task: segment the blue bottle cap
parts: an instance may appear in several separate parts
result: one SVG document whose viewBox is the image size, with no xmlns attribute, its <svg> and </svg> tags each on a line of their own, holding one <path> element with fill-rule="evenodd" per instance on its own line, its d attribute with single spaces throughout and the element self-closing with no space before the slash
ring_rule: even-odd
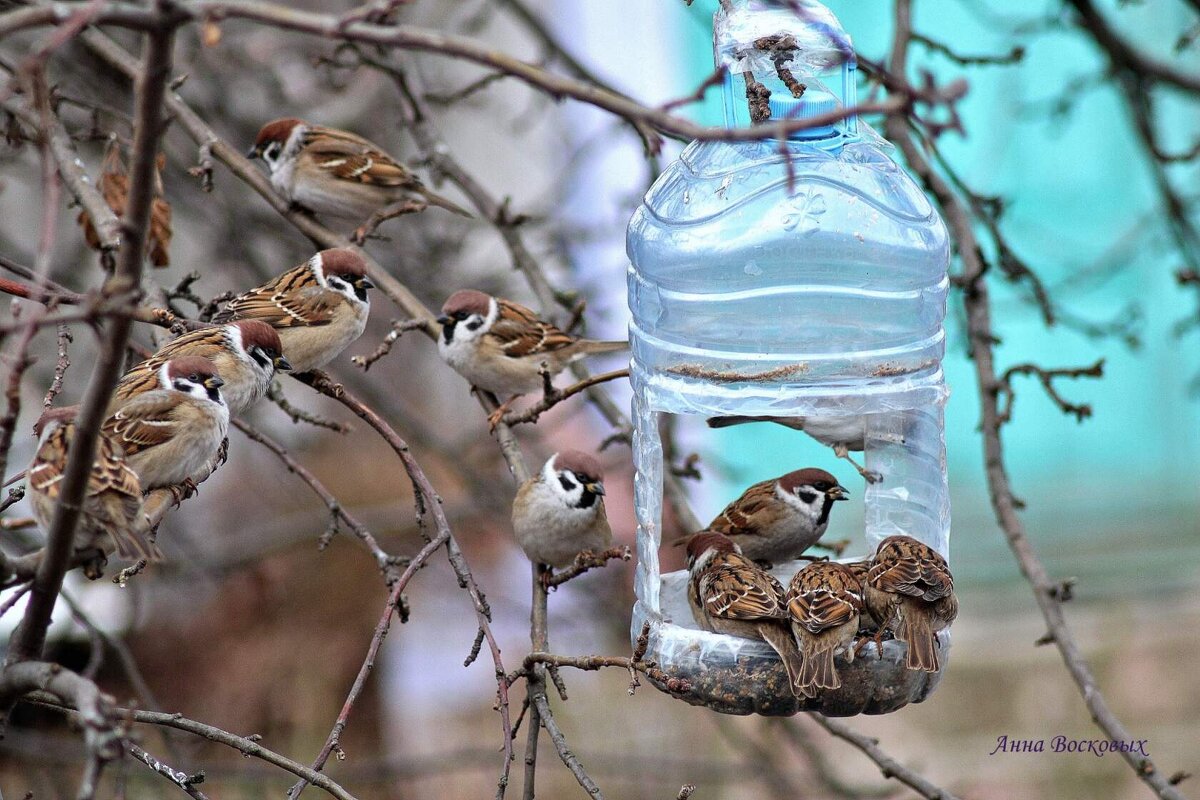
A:
<svg viewBox="0 0 1200 800">
<path fill-rule="evenodd" d="M 829 92 L 821 89 L 810 88 L 798 99 L 788 94 L 773 92 L 769 99 L 771 121 L 810 118 L 832 112 L 838 108 L 838 102 L 835 96 Z M 794 139 L 817 139 L 832 136 L 837 132 L 833 124 L 794 131 L 789 136 Z"/>
</svg>

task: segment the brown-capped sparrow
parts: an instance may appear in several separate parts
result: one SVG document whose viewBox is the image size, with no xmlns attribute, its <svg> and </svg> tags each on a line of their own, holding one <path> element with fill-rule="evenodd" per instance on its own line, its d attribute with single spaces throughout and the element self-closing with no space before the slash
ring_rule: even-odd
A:
<svg viewBox="0 0 1200 800">
<path fill-rule="evenodd" d="M 204 477 L 206 468 L 215 458 L 227 433 L 229 412 L 219 390 L 223 383 L 213 362 L 200 356 L 181 356 L 165 362 L 159 371 L 159 388 L 132 396 L 121 405 L 104 424 L 103 429 L 124 451 L 127 463 L 137 475 L 144 492 L 161 487 L 172 487 Z"/>
<path fill-rule="evenodd" d="M 784 603 L 784 591 L 780 582 L 742 554 L 737 545 L 724 535 L 702 530 L 690 539 L 687 546 L 688 566 L 690 575 L 688 597 L 695 621 L 705 630 L 766 642 L 782 659 L 793 692 L 799 696 L 799 678 L 802 665 L 799 651 L 788 624 L 788 613 Z"/>
<path fill-rule="evenodd" d="M 311 125 L 295 118 L 284 118 L 269 122 L 261 128 L 247 157 L 261 157 L 270 171 L 271 181 L 276 190 L 291 202 L 319 215 L 340 218 L 361 224 L 369 219 L 376 225 L 389 217 L 422 210 L 428 205 L 434 205 L 467 217 L 472 215 L 451 201 L 429 190 L 414 173 L 375 144 L 353 133 L 333 128 Z M 371 223 L 359 229 L 361 235 Z"/>
<path fill-rule="evenodd" d="M 147 527 L 142 510 L 142 489 L 137 474 L 127 465 L 121 449 L 108 434 L 102 431 L 97 441 L 94 461 L 88 480 L 74 543 L 76 549 L 115 550 L 122 559 L 134 561 L 140 558 L 153 561 L 162 558 L 159 549 L 146 539 Z M 26 475 L 34 517 L 43 531 L 49 532 L 59 497 L 70 445 L 74 435 L 77 407 L 48 410 L 37 423 L 34 430 L 40 435 L 39 445 Z"/>
<path fill-rule="evenodd" d="M 832 474 L 817 468 L 806 468 L 753 484 L 723 510 L 708 526 L 708 530 L 728 536 L 746 557 L 759 562 L 779 563 L 797 558 L 818 541 L 825 532 L 834 501 L 848 500 L 848 493 Z"/>
<path fill-rule="evenodd" d="M 476 388 L 495 393 L 506 401 L 492 416 L 499 420 L 515 397 L 539 390 L 543 385 L 542 366 L 552 379 L 573 362 L 590 355 L 628 349 L 627 341 L 597 341 L 577 338 L 538 318 L 533 311 L 521 305 L 474 290 L 458 290 L 445 301 L 438 321 L 442 327 L 438 343 L 439 352 L 444 360 Z"/>
<path fill-rule="evenodd" d="M 567 449 L 552 456 L 545 463 L 540 473 L 526 481 L 519 487 L 513 503 L 512 521 L 515 538 L 531 561 L 559 568 L 569 567 L 580 554 L 586 552 L 596 553 L 611 547 L 612 535 L 604 507 L 603 471 L 597 460 L 588 454 Z"/>
<path fill-rule="evenodd" d="M 113 401 L 116 407 L 134 395 L 160 388 L 159 370 L 167 360 L 186 355 L 199 356 L 212 360 L 223 382 L 221 393 L 232 416 L 239 415 L 265 395 L 277 370 L 289 371 L 293 366 L 284 355 L 281 339 L 275 329 L 260 320 L 246 319 L 214 327 L 189 332 L 165 344 L 148 359 L 135 366 L 122 377 L 115 391 Z"/>
<path fill-rule="evenodd" d="M 283 354 L 296 372 L 303 373 L 325 365 L 361 336 L 366 326 L 370 309 L 368 292 L 374 285 L 366 275 L 366 263 L 360 254 L 348 247 L 320 251 L 307 261 L 289 270 L 270 282 L 233 298 L 223 310 L 214 317 L 215 322 L 249 319 L 259 320 L 275 328 L 283 346 Z"/>
<path fill-rule="evenodd" d="M 794 430 L 803 431 L 819 442 L 833 449 L 836 456 L 849 462 L 869 484 L 877 482 L 883 477 L 877 473 L 866 469 L 849 456 L 849 452 L 862 452 L 865 448 L 867 417 L 859 415 L 843 416 L 797 416 L 793 417 L 779 416 L 735 416 L 710 417 L 706 422 L 710 428 L 716 429 L 757 422 L 771 422 Z"/>
<path fill-rule="evenodd" d="M 861 572 L 837 562 L 815 562 L 798 571 L 791 579 L 785 600 L 792 628 L 802 659 L 799 687 L 804 696 L 815 697 L 818 689 L 835 689 L 841 686 L 834 662 L 835 653 L 845 652 L 846 661 L 852 661 L 855 653 L 852 644 L 859 628 L 860 615 L 864 606 Z"/>
<path fill-rule="evenodd" d="M 940 667 L 938 652 L 937 633 L 950 625 L 958 614 L 958 601 L 954 593 L 953 579 L 945 559 L 930 547 L 909 536 L 899 535 L 883 540 L 869 564 L 864 589 L 866 607 L 880 628 L 875 640 L 878 646 L 885 629 L 890 628 L 896 639 L 907 643 L 906 668 L 936 673 Z"/>
</svg>

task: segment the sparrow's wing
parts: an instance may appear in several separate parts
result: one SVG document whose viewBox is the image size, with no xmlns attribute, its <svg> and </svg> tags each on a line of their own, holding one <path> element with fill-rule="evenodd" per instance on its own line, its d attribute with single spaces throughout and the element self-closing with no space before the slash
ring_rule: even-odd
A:
<svg viewBox="0 0 1200 800">
<path fill-rule="evenodd" d="M 167 361 L 177 356 L 188 355 L 202 356 L 211 360 L 222 352 L 223 331 L 215 328 L 207 328 L 189 332 L 163 345 L 151 357 L 135 366 L 123 375 L 115 391 L 114 399 L 122 401 L 138 394 L 160 388 L 158 372 Z"/>
<path fill-rule="evenodd" d="M 748 560 L 736 558 L 710 568 L 699 580 L 700 597 L 710 615 L 718 618 L 748 620 L 770 618 L 782 619 L 787 615 L 781 601 L 783 590 L 778 581 Z"/>
<path fill-rule="evenodd" d="M 40 492 L 50 498 L 56 498 L 59 493 L 59 488 L 67 458 L 69 446 L 69 431 L 72 426 L 63 425 L 52 430 L 39 446 L 28 472 L 28 481 L 30 489 Z"/>
<path fill-rule="evenodd" d="M 326 171 L 338 179 L 364 184 L 388 187 L 403 187 L 418 191 L 424 188 L 418 177 L 375 144 L 355 134 L 331 128 L 312 127 L 306 137 L 303 153 L 318 168 Z"/>
<path fill-rule="evenodd" d="M 284 288 L 269 291 L 269 287 L 249 292 L 232 300 L 227 308 L 228 320 L 254 319 L 260 320 L 276 328 L 285 328 L 297 326 L 319 326 L 328 324 L 332 321 L 336 307 L 342 300 L 342 295 L 313 284 L 292 292 Z"/>
<path fill-rule="evenodd" d="M 779 512 L 775 502 L 774 489 L 776 481 L 772 479 L 754 484 L 745 490 L 741 496 L 729 504 L 708 526 L 710 530 L 727 535 L 739 535 L 752 534 L 774 522 Z"/>
<path fill-rule="evenodd" d="M 861 585 L 849 570 L 836 563 L 819 563 L 805 568 L 794 576 L 787 597 L 787 606 L 793 621 L 802 625 L 813 634 L 845 625 L 860 614 L 863 604 Z"/>
<path fill-rule="evenodd" d="M 887 540 L 880 546 L 868 575 L 868 580 L 872 586 L 883 591 L 915 597 L 931 602 L 953 594 L 953 579 L 943 558 L 930 548 L 908 538 L 900 540 Z"/>
<path fill-rule="evenodd" d="M 153 391 L 130 399 L 104 423 L 103 432 L 112 438 L 128 457 L 170 440 L 184 421 L 179 416 L 179 397 L 164 391 Z"/>
<path fill-rule="evenodd" d="M 539 319 L 533 311 L 521 305 L 504 300 L 498 300 L 499 316 L 487 334 L 496 340 L 505 355 L 515 358 L 527 357 L 556 351 L 569 346 L 576 341 L 573 337 L 549 323 Z"/>
<path fill-rule="evenodd" d="M 106 491 L 111 491 L 140 500 L 141 494 L 140 483 L 136 475 L 126 464 L 120 450 L 109 436 L 102 433 L 98 440 L 93 468 L 89 477 L 87 491 L 88 495 L 96 495 Z M 30 487 L 52 498 L 57 498 L 67 459 L 74 425 L 64 425 L 54 429 L 40 446 L 29 472 Z"/>
<path fill-rule="evenodd" d="M 97 494 L 103 491 L 109 491 L 134 498 L 140 502 L 142 495 L 141 485 L 137 475 L 126 463 L 121 448 L 108 436 L 102 434 L 98 440 L 96 460 L 89 488 L 90 494 Z"/>
</svg>

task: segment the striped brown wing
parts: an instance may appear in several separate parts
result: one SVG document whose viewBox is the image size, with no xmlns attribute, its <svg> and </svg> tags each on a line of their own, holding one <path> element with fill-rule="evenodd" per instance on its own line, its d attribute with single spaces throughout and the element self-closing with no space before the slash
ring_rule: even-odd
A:
<svg viewBox="0 0 1200 800">
<path fill-rule="evenodd" d="M 772 479 L 754 484 L 745 490 L 741 496 L 727 506 L 708 526 L 709 530 L 731 536 L 757 533 L 759 528 L 768 526 L 775 521 L 780 509 L 776 504 L 774 494 L 776 480 Z"/>
<path fill-rule="evenodd" d="M 783 619 L 787 614 L 782 603 L 783 588 L 777 580 L 745 558 L 734 554 L 727 554 L 721 562 L 716 563 L 704 572 L 698 582 L 699 597 L 709 615 L 718 618 L 741 620 L 768 619 Z"/>
<path fill-rule="evenodd" d="M 799 571 L 791 581 L 786 599 L 788 610 L 793 621 L 815 634 L 847 624 L 859 615 L 863 607 L 862 586 L 851 570 L 840 564 L 832 562 L 822 562 L 812 564 Z"/>
<path fill-rule="evenodd" d="M 869 584 L 882 591 L 920 598 L 930 602 L 950 596 L 953 592 L 953 579 L 945 561 L 936 551 L 911 537 L 895 536 L 885 540 L 878 549 L 868 574 Z"/>
<path fill-rule="evenodd" d="M 498 300 L 499 310 L 498 318 L 489 331 L 488 335 L 496 339 L 507 356 L 518 358 L 552 352 L 568 347 L 575 342 L 574 338 L 551 324 L 538 318 L 532 310 L 518 304 L 505 300 Z"/>
<path fill-rule="evenodd" d="M 406 187 L 416 190 L 423 188 L 420 180 L 403 165 L 397 162 L 381 148 L 366 139 L 345 131 L 314 126 L 306 136 L 304 153 L 318 168 L 328 172 L 338 179 L 369 185 L 388 187 Z"/>
<path fill-rule="evenodd" d="M 180 398 L 164 391 L 155 391 L 133 397 L 104 422 L 103 430 L 129 457 L 170 440 L 175 434 L 181 421 L 178 415 Z"/>
<path fill-rule="evenodd" d="M 303 265 L 286 273 L 271 283 L 245 293 L 231 300 L 223 311 L 214 318 L 214 322 L 226 322 L 244 319 L 258 319 L 276 328 L 325 325 L 331 322 L 336 304 L 341 301 L 341 295 L 321 287 L 307 266 Z"/>
<path fill-rule="evenodd" d="M 141 488 L 137 476 L 125 463 L 121 450 L 108 435 L 102 433 L 98 440 L 93 467 L 88 482 L 87 495 L 94 495 L 109 491 L 137 499 L 141 498 Z M 29 473 L 29 480 L 31 488 L 51 498 L 57 498 L 66 464 L 74 425 L 63 425 L 54 429 L 40 445 Z"/>
</svg>

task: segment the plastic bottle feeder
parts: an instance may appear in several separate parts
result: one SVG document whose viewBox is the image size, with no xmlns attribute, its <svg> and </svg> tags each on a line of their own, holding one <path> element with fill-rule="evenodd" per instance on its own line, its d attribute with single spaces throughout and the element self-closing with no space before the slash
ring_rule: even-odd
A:
<svg viewBox="0 0 1200 800">
<path fill-rule="evenodd" d="M 942 676 L 904 668 L 905 643 L 886 638 L 879 658 L 872 642 L 851 662 L 836 658 L 842 686 L 808 700 L 792 695 L 782 663 L 764 643 L 703 631 L 693 619 L 687 600 L 688 572 L 660 573 L 664 463 L 658 423 L 660 414 L 804 416 L 808 428 L 840 426 L 861 432 L 866 467 L 882 478 L 865 488 L 865 536 L 871 550 L 851 560 L 868 558 L 882 539 L 899 533 L 915 537 L 948 557 L 949 514 L 943 422 L 946 391 L 941 368 L 949 247 L 945 227 L 924 194 L 887 154 L 888 144 L 853 115 L 824 126 L 796 132 L 787 141 L 693 142 L 652 186 L 628 227 L 631 334 L 638 562 L 631 634 L 635 641 L 648 623 L 647 658 L 691 688 L 673 696 L 726 713 L 785 715 L 808 709 L 832 716 L 887 713 L 926 698 Z M 855 105 L 855 58 L 848 38 L 828 9 L 805 1 L 799 15 L 774 3 L 744 0 L 715 16 L 715 60 L 729 69 L 724 88 L 727 125 L 748 126 L 744 71 L 768 90 L 772 120 L 815 116 Z M 784 584 L 807 562 L 797 561 L 772 570 Z M 944 670 L 950 637 L 944 630 L 939 639 Z M 780 427 L 780 437 L 807 435 Z"/>
</svg>

